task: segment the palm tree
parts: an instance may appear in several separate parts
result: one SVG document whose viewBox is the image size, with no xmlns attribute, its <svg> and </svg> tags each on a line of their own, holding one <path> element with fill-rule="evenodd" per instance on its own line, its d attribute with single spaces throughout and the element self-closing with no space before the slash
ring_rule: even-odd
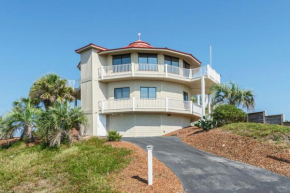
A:
<svg viewBox="0 0 290 193">
<path fill-rule="evenodd" d="M 34 103 L 38 105 L 42 103 L 46 109 L 54 104 L 55 101 L 57 100 L 66 101 L 64 100 L 73 101 L 74 99 L 74 93 L 73 88 L 69 87 L 66 86 L 67 80 L 65 79 L 61 79 L 58 75 L 54 74 L 48 74 L 35 81 L 34 83 L 30 90 L 29 96 L 34 102 Z"/>
<path fill-rule="evenodd" d="M 63 101 L 57 100 L 54 106 L 49 107 L 46 112 L 43 113 L 40 123 L 40 128 L 42 132 L 46 139 L 46 140 L 50 147 L 59 147 L 62 141 L 67 140 L 72 144 L 73 140 L 72 135 L 72 128 L 80 128 L 80 125 L 83 125 L 85 129 L 88 125 L 88 121 L 87 117 L 80 107 L 70 108 L 70 103 L 67 101 Z"/>
<path fill-rule="evenodd" d="M 229 83 L 221 84 L 214 84 L 210 89 L 214 95 L 213 100 L 213 105 L 221 103 L 225 103 L 237 106 L 242 106 L 248 110 L 248 111 L 254 108 L 255 104 L 254 96 L 253 91 L 246 89 L 242 89 L 235 83 L 231 81 Z"/>
<path fill-rule="evenodd" d="M 35 130 L 37 123 L 38 118 L 42 111 L 41 109 L 35 107 L 35 106 L 30 99 L 25 98 L 21 98 L 20 100 L 14 102 L 13 105 L 13 109 L 1 119 L 1 127 L 0 138 L 9 138 L 13 137 L 13 134 L 18 131 L 21 135 L 20 140 L 27 138 L 27 142 L 33 142 L 34 140 L 34 136 L 33 131 Z"/>
</svg>

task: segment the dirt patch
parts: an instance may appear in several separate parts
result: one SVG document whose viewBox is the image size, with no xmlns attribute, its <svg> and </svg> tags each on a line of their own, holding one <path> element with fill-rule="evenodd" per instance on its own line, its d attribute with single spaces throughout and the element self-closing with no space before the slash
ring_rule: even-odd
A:
<svg viewBox="0 0 290 193">
<path fill-rule="evenodd" d="M 131 161 L 127 168 L 126 168 L 112 178 L 113 179 L 117 189 L 123 192 L 146 192 L 154 193 L 152 192 L 176 193 L 180 193 L 184 192 L 182 185 L 178 178 L 172 171 L 156 158 L 153 158 L 153 186 L 147 186 L 148 181 L 147 172 L 147 152 L 146 152 L 138 146 L 127 142 L 108 142 L 114 147 L 121 148 L 125 148 L 133 150 L 132 154 L 130 155 Z"/>
<path fill-rule="evenodd" d="M 270 170 L 276 173 L 290 177 L 290 148 L 287 148 L 268 143 L 269 142 L 263 142 L 250 138 L 232 134 L 232 133 L 218 129 L 214 129 L 207 132 L 203 132 L 202 130 L 195 127 L 189 127 L 179 130 L 175 131 L 165 135 L 168 136 L 178 136 L 186 143 L 198 149 L 206 151 L 220 156 L 239 161 Z"/>
<path fill-rule="evenodd" d="M 19 140 L 19 138 L 13 138 L 11 139 L 6 139 L 0 140 L 0 147 L 3 147 L 8 146 L 13 144 Z"/>
</svg>

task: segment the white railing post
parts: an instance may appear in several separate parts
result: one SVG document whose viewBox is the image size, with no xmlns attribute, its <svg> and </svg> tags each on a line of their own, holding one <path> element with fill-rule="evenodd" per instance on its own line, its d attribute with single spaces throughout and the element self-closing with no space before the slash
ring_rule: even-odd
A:
<svg viewBox="0 0 290 193">
<path fill-rule="evenodd" d="M 101 66 L 101 78 L 103 81 L 104 68 L 105 67 Z"/>
<path fill-rule="evenodd" d="M 135 97 L 132 97 L 132 110 L 135 111 Z"/>
<path fill-rule="evenodd" d="M 193 103 L 194 102 L 190 101 L 190 113 L 193 114 Z"/>
<path fill-rule="evenodd" d="M 153 155 L 152 157 L 153 146 L 151 145 L 150 145 L 146 146 L 146 147 L 148 151 L 148 185 L 152 185 L 153 183 Z"/>
<path fill-rule="evenodd" d="M 165 77 L 167 78 L 168 77 L 168 73 L 167 64 L 165 64 Z"/>
<path fill-rule="evenodd" d="M 211 114 L 211 96 L 212 95 L 208 94 L 208 113 Z"/>
<path fill-rule="evenodd" d="M 167 113 L 169 109 L 168 104 L 168 98 L 165 98 L 165 103 L 166 111 Z"/>
<path fill-rule="evenodd" d="M 205 76 L 206 74 L 209 78 L 211 72 L 209 71 L 211 70 L 209 65 L 210 64 L 206 65 L 206 73 Z"/>
<path fill-rule="evenodd" d="M 132 77 L 134 77 L 135 67 L 134 63 L 131 64 Z"/>
<path fill-rule="evenodd" d="M 192 69 L 189 69 L 189 78 L 192 79 Z"/>
<path fill-rule="evenodd" d="M 202 107 L 202 117 L 205 116 L 205 83 L 204 76 L 202 76 L 201 79 L 201 93 L 202 97 L 201 95 L 202 105 L 201 103 Z"/>
<path fill-rule="evenodd" d="M 104 111 L 104 100 L 101 100 L 101 113 L 105 112 Z"/>
</svg>

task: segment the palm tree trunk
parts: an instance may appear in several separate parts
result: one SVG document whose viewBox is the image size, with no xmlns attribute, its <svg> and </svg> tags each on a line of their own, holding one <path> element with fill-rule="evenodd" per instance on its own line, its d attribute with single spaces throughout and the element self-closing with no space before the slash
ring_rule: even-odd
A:
<svg viewBox="0 0 290 193">
<path fill-rule="evenodd" d="M 32 127 L 33 126 L 29 125 L 27 127 L 27 131 L 26 129 L 27 133 L 26 131 L 27 140 L 29 143 L 32 142 L 34 142 L 34 136 L 32 132 Z"/>
</svg>

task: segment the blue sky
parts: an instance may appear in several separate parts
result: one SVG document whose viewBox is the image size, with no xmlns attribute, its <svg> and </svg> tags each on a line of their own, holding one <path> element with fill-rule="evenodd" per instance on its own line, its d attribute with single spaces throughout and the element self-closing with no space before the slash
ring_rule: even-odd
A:
<svg viewBox="0 0 290 193">
<path fill-rule="evenodd" d="M 46 73 L 53 72 L 69 79 L 79 79 L 79 72 L 76 67 L 79 61 L 79 55 L 73 51 L 89 43 L 93 43 L 108 48 L 123 47 L 136 40 L 138 31 L 142 33 L 142 40 L 149 42 L 153 46 L 170 48 L 191 53 L 199 59 L 204 65 L 209 63 L 209 44 L 213 49 L 213 67 L 222 75 L 222 82 L 235 81 L 242 87 L 254 90 L 256 95 L 256 111 L 266 110 L 268 114 L 285 113 L 286 119 L 290 120 L 290 67 L 290 14 L 289 10 L 290 1 L 283 0 L 271 1 L 244 0 L 182 1 L 147 1 L 143 0 L 121 1 L 117 0 L 113 1 L 29 1 L 0 0 L 0 98 L 0 115 L 9 110 L 12 102 L 22 96 L 27 96 L 30 87 L 35 80 Z"/>
</svg>

